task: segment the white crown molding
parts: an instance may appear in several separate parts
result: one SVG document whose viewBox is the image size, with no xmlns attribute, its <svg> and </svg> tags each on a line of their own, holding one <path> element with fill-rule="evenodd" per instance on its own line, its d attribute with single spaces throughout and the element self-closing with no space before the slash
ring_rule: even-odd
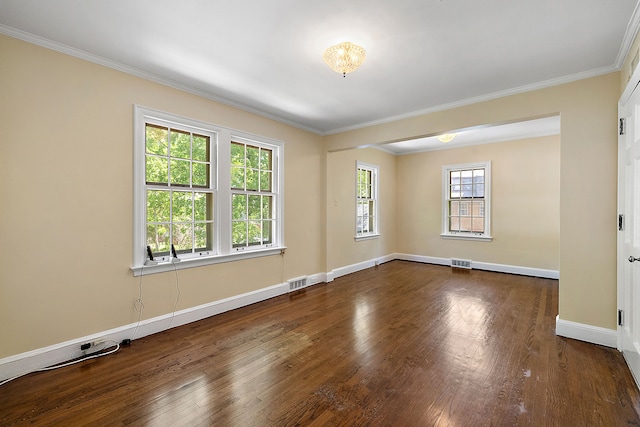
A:
<svg viewBox="0 0 640 427">
<path fill-rule="evenodd" d="M 622 67 L 638 34 L 640 27 L 640 2 L 638 2 L 629 20 L 615 63 L 615 66 L 619 71 Z"/>
<path fill-rule="evenodd" d="M 618 67 L 612 65 L 557 78 L 522 86 L 476 97 L 439 105 L 432 107 L 382 119 L 358 124 L 351 126 L 326 131 L 323 135 L 331 135 L 398 121 L 417 117 L 433 113 L 489 101 L 505 97 L 547 88 L 603 75 L 618 71 Z"/>
</svg>

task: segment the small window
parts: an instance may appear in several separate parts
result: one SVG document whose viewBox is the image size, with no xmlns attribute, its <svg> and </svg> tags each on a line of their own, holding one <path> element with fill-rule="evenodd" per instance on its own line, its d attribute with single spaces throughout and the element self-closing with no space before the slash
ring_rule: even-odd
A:
<svg viewBox="0 0 640 427">
<path fill-rule="evenodd" d="M 356 169 L 356 238 L 375 237 L 379 235 L 378 226 L 378 166 L 357 162 Z"/>
<path fill-rule="evenodd" d="M 478 238 L 485 239 L 490 238 L 490 219 L 489 215 L 491 179 L 491 162 L 485 162 L 473 164 L 443 166 L 443 237 Z"/>
</svg>

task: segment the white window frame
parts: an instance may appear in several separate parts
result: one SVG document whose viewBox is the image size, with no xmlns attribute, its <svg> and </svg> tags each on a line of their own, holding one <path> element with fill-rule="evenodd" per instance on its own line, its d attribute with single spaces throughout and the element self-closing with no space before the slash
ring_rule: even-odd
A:
<svg viewBox="0 0 640 427">
<path fill-rule="evenodd" d="M 220 263 L 250 258 L 279 254 L 286 248 L 284 244 L 284 142 L 235 130 L 157 110 L 135 105 L 134 112 L 133 194 L 134 198 L 133 215 L 133 262 L 131 269 L 135 276 Z M 180 262 L 176 262 L 170 256 L 154 257 L 155 263 L 149 263 L 146 251 L 146 217 L 145 134 L 146 123 L 165 125 L 179 129 L 188 128 L 212 136 L 210 149 L 211 157 L 211 175 L 210 180 L 214 197 L 213 219 L 214 235 L 211 251 L 185 256 L 178 254 Z M 231 173 L 230 148 L 232 140 L 253 143 L 273 149 L 273 194 L 275 198 L 273 212 L 275 223 L 273 233 L 273 240 L 270 244 L 249 248 L 241 251 L 233 250 L 231 242 Z"/>
<path fill-rule="evenodd" d="M 492 241 L 491 230 L 491 161 L 477 162 L 442 166 L 442 230 L 441 237 L 453 239 Z M 480 233 L 476 232 L 454 232 L 449 230 L 449 210 L 450 202 L 449 181 L 450 171 L 469 170 L 471 169 L 485 169 L 485 174 L 484 179 L 485 183 L 484 194 L 484 232 Z"/>
<path fill-rule="evenodd" d="M 355 240 L 357 241 L 377 238 L 380 236 L 379 231 L 379 166 L 359 161 L 356 161 L 355 188 L 356 192 L 355 199 Z M 359 180 L 359 170 L 363 170 L 371 172 L 372 179 L 371 186 L 372 186 L 371 197 L 374 206 L 373 219 L 373 230 L 365 233 L 358 233 L 358 203 L 361 199 L 358 192 Z"/>
</svg>

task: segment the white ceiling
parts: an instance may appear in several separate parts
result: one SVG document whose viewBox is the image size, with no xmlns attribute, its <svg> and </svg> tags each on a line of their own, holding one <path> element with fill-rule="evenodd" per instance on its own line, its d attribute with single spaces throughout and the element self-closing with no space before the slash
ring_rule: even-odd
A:
<svg viewBox="0 0 640 427">
<path fill-rule="evenodd" d="M 635 34 L 637 0 L 338 0 L 309 1 L 291 0 L 206 0 L 131 0 L 124 2 L 76 0 L 0 0 L 0 32 L 218 100 L 322 135 L 473 102 L 618 70 Z M 345 78 L 329 69 L 320 58 L 324 48 L 341 41 L 351 41 L 365 47 L 368 56 L 361 68 Z"/>
</svg>

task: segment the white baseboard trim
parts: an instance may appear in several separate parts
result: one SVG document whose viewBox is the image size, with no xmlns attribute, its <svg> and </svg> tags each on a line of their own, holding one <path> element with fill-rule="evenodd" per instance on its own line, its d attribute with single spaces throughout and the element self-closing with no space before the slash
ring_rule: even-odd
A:
<svg viewBox="0 0 640 427">
<path fill-rule="evenodd" d="M 489 271 L 529 276 L 554 279 L 559 279 L 559 271 L 510 265 L 487 263 L 484 262 L 472 261 L 472 269 L 484 270 Z M 449 258 L 430 257 L 426 256 L 397 253 L 394 259 L 418 262 L 448 266 L 452 264 Z"/>
<path fill-rule="evenodd" d="M 328 282 L 330 282 L 339 277 L 356 272 L 369 268 L 374 267 L 383 263 L 391 261 L 397 259 L 396 254 L 390 254 L 365 261 L 347 266 L 334 269 L 329 273 L 327 274 Z"/>
<path fill-rule="evenodd" d="M 176 312 L 160 316 L 109 330 L 46 347 L 0 359 L 0 381 L 30 373 L 43 368 L 81 357 L 83 353 L 79 348 L 84 343 L 99 341 L 114 342 L 102 348 L 110 347 L 127 339 L 136 339 L 219 314 L 228 311 L 285 294 L 289 291 L 287 282 L 216 301 Z M 315 280 L 322 279 L 322 274 L 313 276 Z M 99 351 L 101 347 L 96 347 L 95 351 Z"/>
<path fill-rule="evenodd" d="M 556 318 L 556 335 L 600 345 L 613 348 L 617 348 L 617 331 L 609 329 L 560 319 L 558 314 Z"/>
<path fill-rule="evenodd" d="M 450 266 L 451 262 L 449 258 L 442 258 L 426 256 L 409 254 L 399 253 L 395 254 L 395 259 L 400 260 L 432 264 Z"/>
</svg>

